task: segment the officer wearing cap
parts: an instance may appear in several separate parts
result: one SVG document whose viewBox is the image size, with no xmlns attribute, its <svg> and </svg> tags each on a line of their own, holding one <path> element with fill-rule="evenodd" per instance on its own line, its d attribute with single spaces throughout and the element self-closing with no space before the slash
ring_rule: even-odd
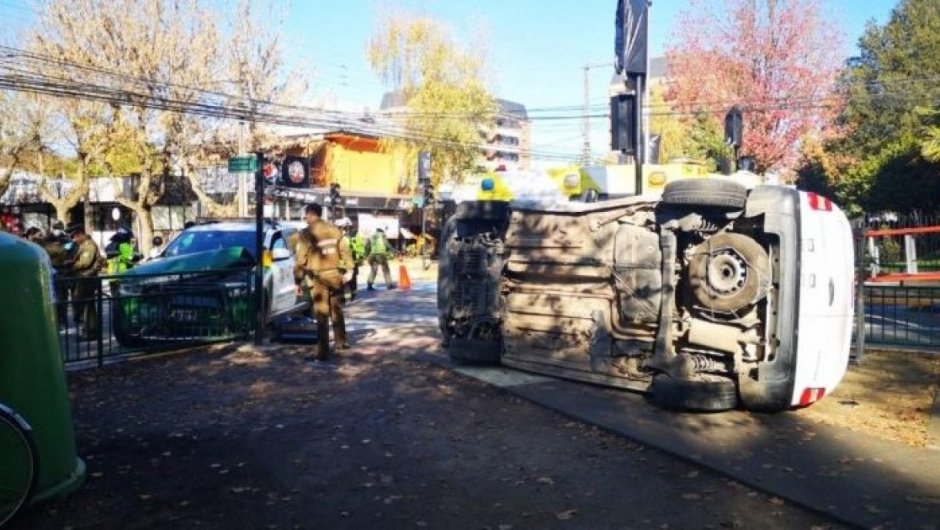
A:
<svg viewBox="0 0 940 530">
<path fill-rule="evenodd" d="M 70 282 L 68 281 L 73 255 L 70 251 L 72 247 L 70 240 L 61 221 L 56 221 L 52 225 L 49 235 L 40 244 L 48 254 L 55 273 L 55 283 L 54 287 L 57 304 L 56 303 L 57 320 L 60 326 L 65 326 L 67 322 L 67 305 L 69 298 Z"/>
<path fill-rule="evenodd" d="M 357 288 L 358 271 L 361 258 L 357 256 L 356 249 L 350 234 L 352 227 L 352 221 L 347 217 L 343 217 L 336 220 L 335 225 L 344 233 L 339 245 L 343 246 L 350 257 L 349 269 L 345 272 L 345 290 L 348 294 L 350 300 L 355 300 Z"/>
<path fill-rule="evenodd" d="M 97 296 L 99 296 L 97 275 L 102 266 L 106 265 L 97 245 L 91 237 L 87 235 L 82 225 L 75 225 L 69 229 L 72 241 L 77 246 L 75 258 L 71 265 L 71 274 L 75 279 L 74 296 L 76 315 L 76 319 L 82 321 L 82 328 L 81 339 L 86 340 L 92 340 L 97 337 L 98 331 Z"/>
<path fill-rule="evenodd" d="M 107 271 L 109 275 L 121 274 L 132 268 L 138 259 L 134 249 L 135 243 L 135 239 L 133 233 L 126 228 L 120 227 L 112 237 L 109 244 L 104 250 L 108 260 Z"/>
<path fill-rule="evenodd" d="M 335 350 L 344 350 L 349 348 L 346 335 L 344 315 L 342 310 L 343 300 L 344 274 L 353 267 L 347 246 L 340 244 L 344 234 L 336 227 L 322 219 L 322 206 L 318 204 L 309 204 L 305 209 L 305 220 L 308 225 L 307 229 L 299 231 L 296 240 L 296 249 L 295 278 L 299 291 L 308 290 L 312 299 L 313 309 L 316 320 L 318 345 L 316 356 L 317 360 L 326 360 L 329 356 L 329 325 L 332 320 Z"/>
<path fill-rule="evenodd" d="M 34 226 L 27 229 L 23 236 L 26 239 L 31 242 L 39 244 L 44 238 L 43 231 L 39 228 Z"/>
</svg>

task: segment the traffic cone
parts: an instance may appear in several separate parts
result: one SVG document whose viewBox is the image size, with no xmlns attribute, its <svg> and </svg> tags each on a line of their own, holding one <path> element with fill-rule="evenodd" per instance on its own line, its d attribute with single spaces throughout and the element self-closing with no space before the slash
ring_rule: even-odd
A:
<svg viewBox="0 0 940 530">
<path fill-rule="evenodd" d="M 399 289 L 405 290 L 409 290 L 411 287 L 411 283 L 407 269 L 404 264 L 405 263 L 400 263 L 399 272 Z"/>
</svg>

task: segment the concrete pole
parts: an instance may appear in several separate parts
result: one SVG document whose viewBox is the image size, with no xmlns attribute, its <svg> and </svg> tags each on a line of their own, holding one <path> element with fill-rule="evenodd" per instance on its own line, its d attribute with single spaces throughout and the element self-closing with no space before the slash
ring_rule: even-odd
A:
<svg viewBox="0 0 940 530">
<path fill-rule="evenodd" d="M 591 156 L 590 133 L 590 118 L 589 113 L 590 101 L 589 78 L 590 65 L 585 65 L 583 71 L 583 110 L 582 129 L 583 141 L 581 162 L 583 166 L 589 165 Z"/>
</svg>

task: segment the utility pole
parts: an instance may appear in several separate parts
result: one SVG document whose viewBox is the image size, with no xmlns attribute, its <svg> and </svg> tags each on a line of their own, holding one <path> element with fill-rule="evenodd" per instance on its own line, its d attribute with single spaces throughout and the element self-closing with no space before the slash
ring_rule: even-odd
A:
<svg viewBox="0 0 940 530">
<path fill-rule="evenodd" d="M 239 217 L 243 218 L 247 217 L 248 213 L 247 187 L 246 184 L 250 173 L 243 173 L 241 172 L 236 174 L 237 190 L 237 201 Z M 238 156 L 245 156 L 245 128 L 246 124 L 243 118 L 239 123 L 238 152 Z"/>
<path fill-rule="evenodd" d="M 262 258 L 264 250 L 264 232 L 263 213 L 265 201 L 264 194 L 264 174 L 265 158 L 263 153 L 259 151 L 255 155 L 257 168 L 255 172 L 255 251 L 256 265 L 254 271 L 255 308 L 256 314 L 254 338 L 255 345 L 261 345 L 263 341 L 263 334 L 265 319 L 263 280 L 264 271 Z"/>
<path fill-rule="evenodd" d="M 591 132 L 590 125 L 590 92 L 589 73 L 591 69 L 604 67 L 605 68 L 614 65 L 610 62 L 602 63 L 591 63 L 583 65 L 583 95 L 584 99 L 583 104 L 582 131 L 583 139 L 581 161 L 582 166 L 590 165 L 591 158 L 592 154 L 590 136 Z"/>
</svg>

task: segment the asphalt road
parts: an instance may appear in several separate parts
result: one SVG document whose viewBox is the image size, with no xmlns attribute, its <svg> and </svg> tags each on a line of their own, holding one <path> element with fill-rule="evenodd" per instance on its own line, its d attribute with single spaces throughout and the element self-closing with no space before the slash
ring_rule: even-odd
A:
<svg viewBox="0 0 940 530">
<path fill-rule="evenodd" d="M 433 287 L 420 283 L 412 292 L 379 292 L 347 308 L 355 346 L 353 351 L 325 364 L 305 361 L 310 345 L 231 346 L 69 373 L 80 452 L 89 465 L 88 484 L 70 498 L 34 509 L 12 524 L 10 529 L 159 528 L 458 528 L 505 530 L 528 528 L 837 528 L 826 516 L 804 510 L 699 466 L 535 405 L 501 389 L 416 358 L 441 354 L 435 334 Z"/>
<path fill-rule="evenodd" d="M 866 306 L 866 336 L 868 341 L 874 343 L 901 344 L 914 347 L 920 346 L 925 347 L 940 348 L 940 306 L 916 308 L 901 305 L 883 304 L 871 304 Z"/>
</svg>

